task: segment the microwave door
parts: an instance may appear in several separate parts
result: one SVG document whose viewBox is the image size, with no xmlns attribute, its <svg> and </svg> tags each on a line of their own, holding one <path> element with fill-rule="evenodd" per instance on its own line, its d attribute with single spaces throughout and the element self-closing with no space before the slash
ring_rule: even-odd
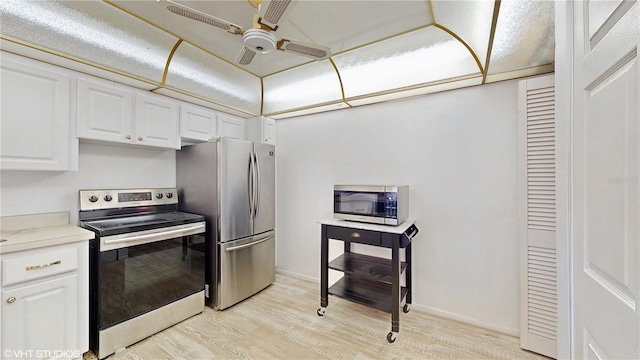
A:
<svg viewBox="0 0 640 360">
<path fill-rule="evenodd" d="M 345 191 L 334 191 L 334 216 L 340 219 L 377 223 L 384 224 L 385 222 L 384 202 L 385 192 Z"/>
</svg>

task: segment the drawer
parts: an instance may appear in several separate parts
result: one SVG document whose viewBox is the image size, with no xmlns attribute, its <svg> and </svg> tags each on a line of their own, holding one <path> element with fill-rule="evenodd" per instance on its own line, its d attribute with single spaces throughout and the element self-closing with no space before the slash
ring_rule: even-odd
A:
<svg viewBox="0 0 640 360">
<path fill-rule="evenodd" d="M 78 268 L 78 249 L 76 245 L 41 249 L 12 253 L 11 256 L 3 256 L 2 265 L 2 285 L 5 286 L 47 277 L 75 270 Z"/>
<path fill-rule="evenodd" d="M 379 232 L 367 230 L 356 229 L 341 227 L 331 226 L 327 226 L 327 237 L 333 239 L 377 246 L 379 246 L 381 242 L 381 237 Z"/>
</svg>

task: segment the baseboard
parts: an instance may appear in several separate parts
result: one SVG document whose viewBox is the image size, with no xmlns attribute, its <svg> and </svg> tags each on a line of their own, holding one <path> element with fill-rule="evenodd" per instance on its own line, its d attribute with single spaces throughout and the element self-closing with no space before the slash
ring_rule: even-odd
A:
<svg viewBox="0 0 640 360">
<path fill-rule="evenodd" d="M 320 282 L 318 278 L 306 276 L 307 275 L 301 275 L 301 274 L 288 271 L 280 269 L 276 267 L 276 273 L 288 276 L 299 279 L 308 281 L 319 284 Z"/>
<path fill-rule="evenodd" d="M 418 304 L 412 303 L 411 306 L 411 311 L 415 311 L 415 310 L 444 318 L 457 321 L 490 330 L 517 337 L 519 337 L 520 333 L 519 329 L 515 329 L 501 326 L 481 321 L 461 315 Z M 319 284 L 319 279 L 280 269 L 276 268 L 276 273 Z"/>
<path fill-rule="evenodd" d="M 513 336 L 518 337 L 520 334 L 519 329 L 515 329 L 501 326 L 481 321 L 461 315 L 418 304 L 413 303 L 411 306 L 412 311 L 417 310 L 429 314 L 457 321 L 471 325 L 494 331 Z"/>
</svg>

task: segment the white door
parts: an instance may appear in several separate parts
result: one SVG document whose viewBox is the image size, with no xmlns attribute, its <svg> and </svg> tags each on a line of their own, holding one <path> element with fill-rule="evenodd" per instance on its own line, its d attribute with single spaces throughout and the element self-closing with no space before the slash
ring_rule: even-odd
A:
<svg viewBox="0 0 640 360">
<path fill-rule="evenodd" d="M 554 74 L 520 81 L 519 86 L 519 190 L 519 218 L 521 295 L 520 320 L 520 347 L 557 359 L 558 297 L 557 285 L 556 230 L 556 205 L 555 86 Z"/>
<path fill-rule="evenodd" d="M 572 180 L 572 216 L 574 332 L 574 358 L 640 359 L 640 317 L 639 313 L 640 285 L 640 81 L 638 65 L 638 49 L 640 37 L 640 4 L 634 1 L 576 1 L 574 5 L 574 46 Z"/>
</svg>

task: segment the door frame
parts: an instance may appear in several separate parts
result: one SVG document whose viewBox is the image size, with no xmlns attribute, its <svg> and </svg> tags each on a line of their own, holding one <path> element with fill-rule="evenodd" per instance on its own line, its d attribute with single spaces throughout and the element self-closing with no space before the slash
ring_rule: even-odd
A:
<svg viewBox="0 0 640 360">
<path fill-rule="evenodd" d="M 571 196 L 573 189 L 572 182 L 572 160 L 573 116 L 572 101 L 573 97 L 574 25 L 574 6 L 572 1 L 555 1 L 555 47 L 556 111 L 556 222 L 556 232 L 558 315 L 557 352 L 557 359 L 574 358 L 573 308 L 574 298 L 572 283 L 573 275 L 572 201 Z"/>
</svg>

